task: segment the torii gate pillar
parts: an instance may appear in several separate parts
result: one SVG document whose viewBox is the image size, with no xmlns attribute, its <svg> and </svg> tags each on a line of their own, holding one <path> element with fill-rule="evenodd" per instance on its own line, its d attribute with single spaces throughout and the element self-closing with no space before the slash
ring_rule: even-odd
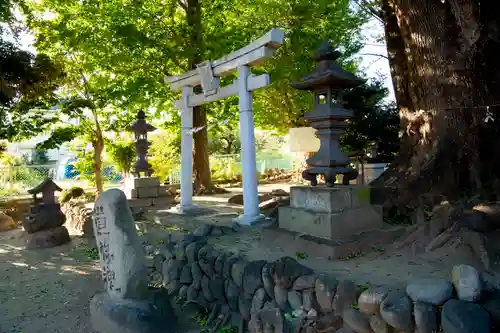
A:
<svg viewBox="0 0 500 333">
<path fill-rule="evenodd" d="M 257 40 L 243 48 L 212 62 L 206 61 L 198 65 L 198 68 L 177 76 L 166 77 L 165 82 L 170 84 L 170 90 L 182 89 L 182 99 L 175 104 L 181 109 L 182 136 L 181 143 L 181 202 L 177 208 L 180 213 L 188 213 L 199 210 L 192 202 L 193 181 L 192 176 L 192 164 L 193 130 L 193 107 L 199 105 L 235 95 L 239 95 L 240 121 L 240 131 L 242 166 L 244 213 L 236 219 L 241 224 L 250 225 L 256 223 L 265 217 L 259 212 L 258 188 L 252 98 L 252 91 L 270 85 L 269 74 L 254 76 L 250 71 L 250 67 L 260 65 L 264 60 L 273 56 L 277 48 L 283 43 L 284 33 L 277 29 L 273 29 Z M 237 81 L 223 87 L 219 87 L 220 77 L 230 74 L 237 70 L 238 74 Z M 202 86 L 203 94 L 193 94 L 193 86 Z"/>
<path fill-rule="evenodd" d="M 263 218 L 259 209 L 258 183 L 257 174 L 254 126 L 252 94 L 248 88 L 247 81 L 250 72 L 248 66 L 245 65 L 238 68 L 238 78 L 240 125 L 241 156 L 242 170 L 243 194 L 244 214 L 238 218 L 241 224 L 252 224 Z"/>
</svg>

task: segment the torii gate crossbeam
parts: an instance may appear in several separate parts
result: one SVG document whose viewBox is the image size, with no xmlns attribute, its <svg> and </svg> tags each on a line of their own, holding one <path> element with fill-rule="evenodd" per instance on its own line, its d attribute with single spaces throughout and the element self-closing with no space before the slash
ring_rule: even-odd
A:
<svg viewBox="0 0 500 333">
<path fill-rule="evenodd" d="M 165 83 L 170 84 L 170 90 L 182 90 L 182 98 L 174 104 L 181 109 L 181 126 L 182 130 L 181 145 L 181 201 L 178 208 L 180 212 L 187 212 L 196 208 L 192 201 L 193 189 L 192 185 L 193 107 L 206 103 L 237 95 L 239 96 L 240 119 L 240 132 L 242 164 L 244 214 L 238 218 L 240 223 L 250 225 L 262 218 L 259 209 L 258 189 L 252 97 L 252 91 L 270 85 L 270 79 L 268 73 L 257 76 L 251 74 L 250 68 L 261 64 L 272 56 L 284 41 L 284 33 L 277 29 L 272 29 L 266 34 L 250 44 L 232 53 L 212 62 L 206 61 L 198 65 L 198 68 L 176 76 L 165 77 Z M 238 79 L 228 86 L 219 87 L 220 77 L 228 75 L 234 71 L 238 71 Z M 203 94 L 194 94 L 193 87 L 202 86 Z"/>
</svg>

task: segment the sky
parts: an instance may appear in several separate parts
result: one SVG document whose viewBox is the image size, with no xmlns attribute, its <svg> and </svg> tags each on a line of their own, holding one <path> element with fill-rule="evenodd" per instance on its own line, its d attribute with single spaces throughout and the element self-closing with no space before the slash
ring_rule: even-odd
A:
<svg viewBox="0 0 500 333">
<path fill-rule="evenodd" d="M 384 34 L 383 24 L 379 21 L 374 19 L 363 26 L 363 36 L 366 40 L 365 45 L 360 53 L 362 60 L 361 66 L 365 73 L 370 77 L 376 77 L 381 76 L 385 78 L 384 84 L 389 90 L 389 95 L 387 99 L 389 101 L 395 101 L 394 88 L 391 79 L 389 62 L 387 58 L 387 50 L 385 44 L 376 40 Z M 375 56 L 379 54 L 385 57 Z"/>
</svg>

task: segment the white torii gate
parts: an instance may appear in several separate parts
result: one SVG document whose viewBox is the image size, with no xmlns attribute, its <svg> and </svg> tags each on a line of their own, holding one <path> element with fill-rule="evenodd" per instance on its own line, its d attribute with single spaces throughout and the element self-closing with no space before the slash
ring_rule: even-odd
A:
<svg viewBox="0 0 500 333">
<path fill-rule="evenodd" d="M 177 208 L 181 213 L 198 209 L 192 202 L 193 191 L 192 182 L 193 112 L 193 107 L 239 94 L 240 122 L 240 138 L 241 142 L 244 214 L 237 219 L 239 223 L 250 225 L 256 222 L 262 218 L 259 208 L 258 189 L 252 97 L 252 91 L 270 85 L 269 73 L 256 76 L 250 73 L 250 67 L 260 65 L 265 60 L 273 56 L 284 40 L 284 33 L 278 29 L 272 29 L 266 34 L 250 44 L 232 53 L 212 62 L 206 61 L 198 65 L 196 69 L 180 75 L 165 77 L 165 83 L 170 84 L 170 90 L 182 90 L 182 99 L 176 102 L 176 107 L 181 109 L 181 197 L 180 204 Z M 219 87 L 220 77 L 228 75 L 237 70 L 239 78 L 227 86 Z M 193 87 L 202 86 L 203 94 L 194 94 Z"/>
</svg>

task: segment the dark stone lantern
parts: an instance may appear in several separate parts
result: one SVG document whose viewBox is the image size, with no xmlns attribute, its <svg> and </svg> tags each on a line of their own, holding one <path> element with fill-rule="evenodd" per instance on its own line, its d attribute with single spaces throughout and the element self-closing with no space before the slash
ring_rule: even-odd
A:
<svg viewBox="0 0 500 333">
<path fill-rule="evenodd" d="M 134 132 L 135 137 L 136 141 L 135 145 L 136 147 L 136 162 L 134 166 L 133 171 L 134 175 L 139 178 L 142 171 L 147 177 L 151 177 L 153 172 L 151 164 L 147 160 L 147 155 L 150 144 L 148 141 L 147 136 L 148 132 L 151 132 L 157 129 L 155 127 L 147 123 L 145 119 L 145 115 L 144 111 L 140 110 L 137 115 L 137 120 L 130 126 L 130 130 Z"/>
<path fill-rule="evenodd" d="M 333 48 L 329 41 L 325 41 L 315 53 L 314 58 L 317 62 L 316 71 L 297 82 L 292 83 L 291 86 L 297 89 L 310 91 L 314 92 L 314 111 L 305 113 L 305 118 L 316 131 L 316 134 L 320 140 L 320 148 L 318 152 L 307 160 L 308 168 L 302 172 L 302 177 L 311 182 L 312 187 L 317 185 L 317 175 L 324 175 L 327 186 L 331 187 L 335 184 L 337 174 L 343 175 L 343 184 L 346 185 L 358 175 L 357 171 L 349 167 L 349 157 L 341 151 L 339 141 L 344 129 L 348 125 L 347 120 L 353 116 L 353 112 L 344 108 L 342 99 L 344 91 L 358 86 L 366 82 L 350 72 L 343 69 L 334 62 L 342 55 Z"/>
</svg>

